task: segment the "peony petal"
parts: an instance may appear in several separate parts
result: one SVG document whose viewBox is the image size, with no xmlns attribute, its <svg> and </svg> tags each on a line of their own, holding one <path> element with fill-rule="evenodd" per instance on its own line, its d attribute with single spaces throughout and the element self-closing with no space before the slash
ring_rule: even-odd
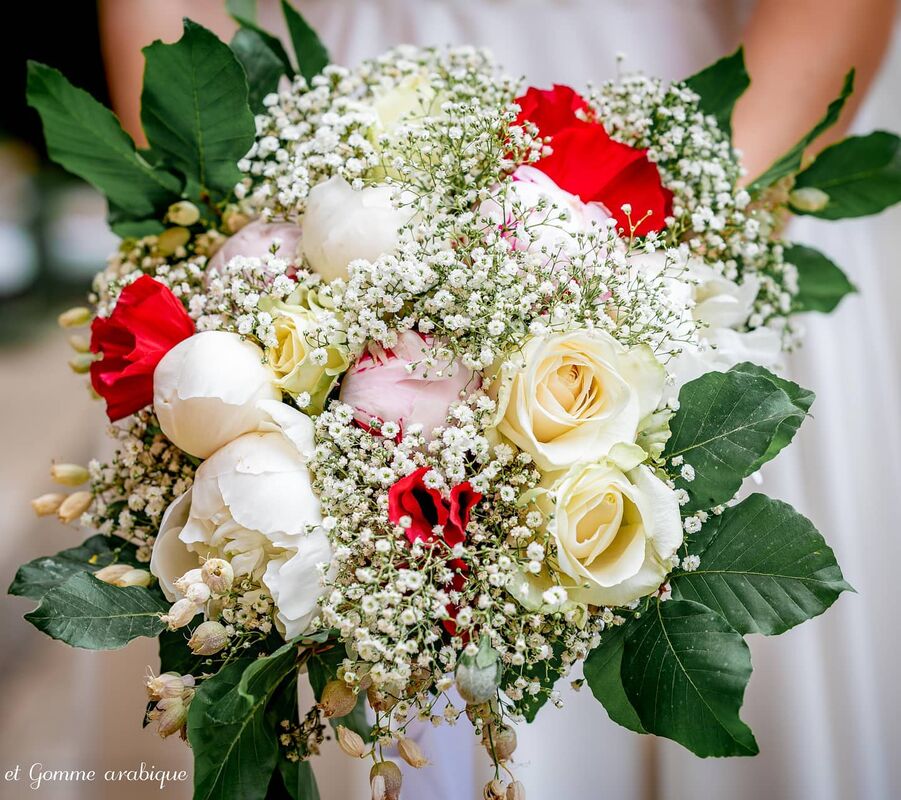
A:
<svg viewBox="0 0 901 800">
<path fill-rule="evenodd" d="M 162 518 L 159 531 L 153 546 L 149 568 L 151 573 L 158 579 L 160 587 L 167 600 L 174 602 L 181 597 L 173 582 L 200 564 L 196 553 L 189 550 L 179 536 L 188 519 L 192 501 L 192 490 L 190 489 L 169 505 Z"/>
</svg>

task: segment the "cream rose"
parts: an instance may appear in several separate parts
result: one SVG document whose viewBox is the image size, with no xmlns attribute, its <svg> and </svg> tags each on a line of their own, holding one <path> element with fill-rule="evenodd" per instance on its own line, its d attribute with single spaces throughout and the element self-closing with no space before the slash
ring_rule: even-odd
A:
<svg viewBox="0 0 901 800">
<path fill-rule="evenodd" d="M 634 442 L 641 419 L 656 409 L 662 395 L 665 372 L 649 348 L 642 346 L 627 348 L 605 332 L 581 330 L 529 339 L 524 346 L 520 365 L 510 362 L 504 365 L 491 389 L 498 405 L 496 431 L 532 456 L 537 466 L 544 471 L 561 470 L 587 458 L 602 458 L 616 442 Z"/>
<path fill-rule="evenodd" d="M 671 559 L 683 540 L 679 508 L 675 493 L 646 466 L 620 460 L 618 464 L 606 459 L 599 462 L 574 466 L 536 501 L 548 515 L 548 530 L 556 546 L 556 570 L 572 601 L 602 606 L 624 605 L 651 593 L 661 585 L 671 568 Z"/>
</svg>

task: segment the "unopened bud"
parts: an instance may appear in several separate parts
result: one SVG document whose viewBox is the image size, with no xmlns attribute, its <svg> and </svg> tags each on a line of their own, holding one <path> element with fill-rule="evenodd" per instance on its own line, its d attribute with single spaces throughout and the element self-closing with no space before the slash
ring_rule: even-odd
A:
<svg viewBox="0 0 901 800">
<path fill-rule="evenodd" d="M 183 247 L 190 241 L 191 235 L 190 231 L 184 227 L 172 227 L 162 232 L 157 238 L 156 249 L 159 254 L 163 256 L 173 255 L 178 250 Z"/>
<path fill-rule="evenodd" d="M 403 760 L 411 766 L 418 769 L 427 765 L 428 761 L 418 744 L 414 740 L 407 738 L 401 738 L 398 744 L 398 751 Z"/>
<path fill-rule="evenodd" d="M 191 601 L 186 598 L 182 598 L 174 603 L 167 614 L 161 616 L 161 621 L 168 625 L 170 630 L 174 630 L 183 627 L 189 623 L 199 611 L 198 607 Z"/>
<path fill-rule="evenodd" d="M 369 704 L 374 711 L 383 713 L 391 710 L 397 704 L 397 698 L 390 695 L 377 689 L 371 685 L 367 690 L 367 697 Z"/>
<path fill-rule="evenodd" d="M 85 326 L 91 322 L 92 316 L 91 311 L 85 307 L 75 307 L 67 310 L 60 314 L 57 319 L 59 326 L 65 328 L 75 328 Z"/>
<path fill-rule="evenodd" d="M 366 752 L 366 747 L 363 738 L 355 732 L 344 726 L 337 726 L 336 730 L 338 743 L 341 750 L 347 755 L 354 758 L 362 758 Z"/>
<path fill-rule="evenodd" d="M 226 231 L 231 235 L 233 235 L 250 222 L 250 217 L 242 212 L 233 207 L 226 209 L 223 215 L 223 225 Z"/>
<path fill-rule="evenodd" d="M 319 704 L 325 718 L 343 717 L 352 712 L 357 704 L 357 696 L 349 686 L 343 681 L 335 679 L 329 681 L 323 689 Z"/>
<path fill-rule="evenodd" d="M 220 595 L 229 592 L 232 587 L 234 579 L 234 572 L 230 563 L 224 559 L 218 558 L 213 558 L 206 561 L 203 565 L 201 572 L 202 580 L 210 589 L 212 593 Z"/>
<path fill-rule="evenodd" d="M 804 187 L 792 190 L 789 195 L 789 204 L 795 209 L 799 211 L 811 213 L 819 211 L 823 209 L 828 205 L 830 198 L 826 192 L 816 187 Z"/>
<path fill-rule="evenodd" d="M 35 498 L 31 502 L 32 507 L 37 516 L 45 516 L 57 513 L 60 506 L 67 496 L 60 493 L 48 493 Z"/>
<path fill-rule="evenodd" d="M 121 587 L 135 586 L 146 587 L 151 584 L 153 577 L 147 569 L 133 568 L 124 574 L 114 582 L 114 585 Z"/>
<path fill-rule="evenodd" d="M 58 463 L 54 463 L 51 467 L 50 472 L 52 480 L 60 484 L 75 487 L 83 484 L 91 478 L 89 472 L 85 467 L 76 464 Z"/>
<path fill-rule="evenodd" d="M 211 593 L 209 587 L 203 582 L 191 584 L 185 593 L 185 597 L 190 600 L 196 605 L 200 606 L 206 603 L 210 598 Z"/>
<path fill-rule="evenodd" d="M 90 352 L 90 341 L 86 336 L 79 334 L 74 334 L 67 337 L 67 341 L 72 349 L 79 353 L 86 353 Z"/>
<path fill-rule="evenodd" d="M 197 568 L 190 570 L 182 576 L 174 581 L 175 588 L 182 594 L 186 594 L 189 588 L 194 584 L 202 582 L 202 576 L 200 568 Z"/>
<path fill-rule="evenodd" d="M 511 757 L 517 746 L 517 739 L 515 731 L 512 727 L 504 725 L 500 726 L 490 725 L 485 730 L 483 734 L 483 742 L 490 755 L 491 753 L 499 761 L 506 761 Z"/>
<path fill-rule="evenodd" d="M 167 220 L 175 225 L 182 226 L 191 226 L 200 220 L 200 212 L 197 206 L 189 201 L 183 200 L 170 205 L 167 211 Z"/>
<path fill-rule="evenodd" d="M 370 771 L 370 782 L 372 786 L 378 777 L 383 780 L 384 789 L 381 797 L 385 800 L 399 800 L 402 781 L 402 775 L 400 769 L 394 762 L 388 761 L 383 761 L 375 764 Z"/>
<path fill-rule="evenodd" d="M 387 796 L 386 784 L 384 778 L 381 776 L 377 776 L 371 780 L 371 800 L 386 800 Z"/>
<path fill-rule="evenodd" d="M 212 655 L 224 649 L 228 642 L 228 635 L 224 626 L 217 621 L 206 621 L 196 628 L 188 643 L 189 647 L 195 655 L 206 656 Z"/>
<path fill-rule="evenodd" d="M 186 704 L 177 698 L 173 698 L 173 702 L 164 709 L 158 719 L 158 732 L 161 738 L 165 738 L 180 731 L 187 721 L 188 711 Z"/>
<path fill-rule="evenodd" d="M 151 676 L 146 682 L 146 686 L 149 696 L 152 701 L 158 701 L 164 698 L 181 697 L 186 687 L 185 682 L 181 676 L 173 672 L 167 672 L 155 677 Z"/>
<path fill-rule="evenodd" d="M 65 498 L 58 508 L 57 512 L 59 519 L 63 522 L 68 524 L 77 519 L 88 510 L 93 501 L 93 494 L 88 491 L 82 491 L 71 494 Z"/>
<path fill-rule="evenodd" d="M 506 792 L 504 784 L 499 779 L 493 779 L 486 784 L 483 790 L 483 800 L 504 800 Z"/>
<path fill-rule="evenodd" d="M 492 647 L 488 636 L 482 636 L 477 653 L 473 656 L 464 653 L 459 660 L 455 675 L 457 688 L 462 698 L 468 703 L 478 704 L 487 702 L 496 697 L 498 688 L 500 684 L 502 668 L 499 653 Z"/>
<path fill-rule="evenodd" d="M 68 361 L 68 365 L 73 372 L 77 374 L 85 374 L 89 372 L 92 364 L 98 359 L 93 353 L 79 353 Z"/>
<path fill-rule="evenodd" d="M 526 800 L 525 787 L 520 781 L 513 781 L 508 786 L 506 792 L 506 800 Z"/>
<path fill-rule="evenodd" d="M 100 569 L 94 573 L 94 577 L 103 582 L 115 585 L 118 580 L 134 569 L 131 565 L 122 563 L 114 563 Z"/>
</svg>

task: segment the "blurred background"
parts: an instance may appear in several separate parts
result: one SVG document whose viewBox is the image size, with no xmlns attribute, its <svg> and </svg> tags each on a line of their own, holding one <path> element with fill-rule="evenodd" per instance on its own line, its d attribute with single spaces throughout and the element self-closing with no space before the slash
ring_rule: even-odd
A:
<svg viewBox="0 0 901 800">
<path fill-rule="evenodd" d="M 893 501 L 901 482 L 901 317 L 901 208 L 873 220 L 838 223 L 797 222 L 788 235 L 826 250 L 861 289 L 830 318 L 810 318 L 808 345 L 791 359 L 787 374 L 818 392 L 818 402 L 797 443 L 765 472 L 763 491 L 791 502 L 819 526 L 859 594 L 843 596 L 831 613 L 775 640 L 751 639 L 755 667 L 743 714 L 758 735 L 763 755 L 751 761 L 699 761 L 669 743 L 637 737 L 613 725 L 591 697 L 569 698 L 565 712 L 542 711 L 541 727 L 522 734 L 519 756 L 530 798 L 573 797 L 615 797 L 619 800 L 744 797 L 887 800 L 901 796 L 901 765 L 895 757 L 901 693 L 896 675 L 901 652 L 896 611 L 901 544 Z M 186 13 L 228 39 L 234 29 L 218 0 L 75 0 L 59 5 L 17 4 L 0 56 L 6 80 L 0 112 L 0 510 L 0 585 L 8 586 L 19 563 L 78 544 L 87 533 L 33 517 L 28 500 L 52 488 L 47 470 L 52 460 L 82 463 L 108 453 L 103 409 L 89 398 L 85 380 L 67 369 L 71 353 L 54 320 L 60 311 L 82 301 L 90 280 L 118 241 L 105 229 L 105 200 L 46 161 L 37 115 L 24 103 L 25 61 L 31 58 L 50 64 L 106 104 L 112 102 L 137 138 L 137 95 L 142 67 L 141 45 L 177 38 Z M 488 43 L 510 68 L 546 85 L 553 79 L 578 84 L 610 76 L 615 48 L 594 46 L 588 19 L 621 32 L 615 49 L 630 54 L 629 67 L 680 78 L 734 47 L 754 4 L 689 0 L 601 2 L 597 5 L 569 0 L 485 0 L 464 11 L 462 0 L 424 0 L 420 3 L 311 0 L 295 3 L 316 27 L 337 60 L 354 61 L 400 41 Z M 123 652 L 77 652 L 49 639 L 21 620 L 29 601 L 3 595 L 0 604 L 0 773 L 41 762 L 46 769 L 134 769 L 141 765 L 190 770 L 190 751 L 177 740 L 162 741 L 140 725 L 145 703 L 142 676 L 156 663 L 155 642 L 138 640 Z M 853 127 L 901 131 L 901 34 L 896 30 Z M 160 790 L 152 784 L 56 783 L 32 792 L 25 781 L 0 784 L 1 798 L 190 798 L 190 782 Z M 332 753 L 315 764 L 324 800 L 366 797 L 363 775 Z M 672 29 L 682 36 L 679 59 L 642 41 L 646 29 L 627 26 L 629 13 L 660 16 L 658 42 Z M 540 38 L 506 36 L 504 25 L 524 8 Z M 262 0 L 261 22 L 278 31 L 282 27 L 274 2 Z M 469 800 L 477 790 L 463 784 L 432 796 Z M 480 767 L 460 767 L 478 785 Z"/>
</svg>

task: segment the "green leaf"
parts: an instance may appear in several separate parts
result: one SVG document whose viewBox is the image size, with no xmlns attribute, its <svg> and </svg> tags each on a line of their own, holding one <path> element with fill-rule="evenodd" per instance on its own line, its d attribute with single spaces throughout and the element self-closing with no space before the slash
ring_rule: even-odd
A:
<svg viewBox="0 0 901 800">
<path fill-rule="evenodd" d="M 39 600 L 50 590 L 59 586 L 75 574 L 95 571 L 116 562 L 121 562 L 138 565 L 135 557 L 136 547 L 123 540 L 99 534 L 91 537 L 77 547 L 66 549 L 53 556 L 40 557 L 21 566 L 8 590 L 9 594 Z"/>
<path fill-rule="evenodd" d="M 204 194 L 219 198 L 229 196 L 241 176 L 236 163 L 246 155 L 254 140 L 255 130 L 254 118 L 248 104 L 248 88 L 244 70 L 229 47 L 208 30 L 185 19 L 183 36 L 178 42 L 168 45 L 158 40 L 144 49 L 146 62 L 142 100 L 142 123 L 153 150 L 187 177 L 189 195 L 196 198 Z"/>
<path fill-rule="evenodd" d="M 289 56 L 281 42 L 278 38 L 259 26 L 256 20 L 256 4 L 254 0 L 248 0 L 244 3 L 239 0 L 235 2 L 227 2 L 228 12 L 242 28 L 253 32 L 265 43 L 268 48 L 278 59 L 283 66 L 283 72 L 290 77 L 295 76 L 295 70 Z M 248 13 L 249 8 L 253 13 Z"/>
<path fill-rule="evenodd" d="M 277 783 L 280 796 L 291 798 L 291 800 L 319 800 L 319 794 L 312 768 L 308 760 L 296 761 L 289 760 L 280 748 L 276 774 L 273 778 L 273 783 Z M 297 676 L 296 671 L 285 679 L 276 691 L 267 709 L 267 722 L 273 730 L 280 730 L 282 720 L 298 721 Z M 270 784 L 270 795 L 276 794 Z"/>
<path fill-rule="evenodd" d="M 281 4 L 291 39 L 300 74 L 310 83 L 331 61 L 327 50 L 316 33 L 309 25 L 298 11 L 286 0 L 282 0 Z"/>
<path fill-rule="evenodd" d="M 753 192 L 757 192 L 798 171 L 805 151 L 813 141 L 829 128 L 836 123 L 847 100 L 853 91 L 855 70 L 851 69 L 845 77 L 842 89 L 838 97 L 830 103 L 823 118 L 784 155 L 780 158 L 752 183 L 749 188 Z"/>
<path fill-rule="evenodd" d="M 792 206 L 793 212 L 832 220 L 876 214 L 901 201 L 901 139 L 892 133 L 877 131 L 865 136 L 850 137 L 823 150 L 811 165 L 798 174 L 794 189 L 813 188 L 818 189 L 828 194 L 828 201 L 822 209 L 806 211 Z"/>
<path fill-rule="evenodd" d="M 637 733 L 646 733 L 636 712 L 625 692 L 621 671 L 621 667 L 624 650 L 625 632 L 629 623 L 620 626 L 608 627 L 602 632 L 600 645 L 592 651 L 584 662 L 584 674 L 586 681 L 595 697 L 604 707 L 611 720 Z"/>
<path fill-rule="evenodd" d="M 514 684 L 515 680 L 521 676 L 529 681 L 538 680 L 542 688 L 534 695 L 526 693 L 515 705 L 529 723 L 533 722 L 539 711 L 546 703 L 562 671 L 562 661 L 561 657 L 563 646 L 561 642 L 554 642 L 551 658 L 525 665 L 519 668 L 506 667 L 503 672 L 501 687 L 505 689 Z"/>
<path fill-rule="evenodd" d="M 625 690 L 644 728 L 649 732 L 672 739 L 700 756 L 754 755 L 759 751 L 753 734 L 739 716 L 745 689 L 751 673 L 750 653 L 742 637 L 718 614 L 700 604 L 686 600 L 655 602 L 627 632 L 621 668 Z"/>
<path fill-rule="evenodd" d="M 242 27 L 236 33 L 231 42 L 230 46 L 243 67 L 246 74 L 249 88 L 249 101 L 252 111 L 259 112 L 263 110 L 263 100 L 267 95 L 276 91 L 282 75 L 288 74 L 284 64 L 276 53 L 271 49 L 262 35 L 253 29 Z"/>
<path fill-rule="evenodd" d="M 160 672 L 175 672 L 179 674 L 194 674 L 203 659 L 193 654 L 188 646 L 189 635 L 182 629 L 171 631 L 167 629 L 162 632 L 159 637 L 159 646 Z"/>
<path fill-rule="evenodd" d="M 700 72 L 686 79 L 685 84 L 700 96 L 699 106 L 703 113 L 715 117 L 718 127 L 731 137 L 731 118 L 736 101 L 746 90 L 751 83 L 746 69 L 741 46 L 732 54 L 724 57 Z"/>
<path fill-rule="evenodd" d="M 229 800 L 238 796 L 244 800 L 263 800 L 278 759 L 277 731 L 267 721 L 266 707 L 279 685 L 296 671 L 297 647 L 292 643 L 287 643 L 271 655 L 251 662 L 239 662 L 228 665 L 214 676 L 202 682 L 191 704 L 188 719 L 188 736 L 195 758 L 194 800 Z"/>
<path fill-rule="evenodd" d="M 72 646 L 96 650 L 121 648 L 134 638 L 141 636 L 155 637 L 166 627 L 160 620 L 160 614 L 166 612 L 169 606 L 158 593 L 142 587 L 117 587 L 101 582 L 88 573 L 80 572 L 70 577 L 63 583 L 47 592 L 36 609 L 25 616 L 26 620 L 48 635 Z"/>
<path fill-rule="evenodd" d="M 702 562 L 696 571 L 675 573 L 670 580 L 673 596 L 698 602 L 717 611 L 740 633 L 779 634 L 823 612 L 832 605 L 841 593 L 853 589 L 845 581 L 832 551 L 812 523 L 785 503 L 755 493 L 718 517 L 711 517 L 690 545 L 690 552 L 699 555 Z"/>
<path fill-rule="evenodd" d="M 257 17 L 257 4 L 256 0 L 226 0 L 226 8 L 230 16 L 238 20 L 247 20 L 255 23 Z"/>
<path fill-rule="evenodd" d="M 90 183 L 127 214 L 139 218 L 151 217 L 179 197 L 182 186 L 180 179 L 170 173 L 153 167 L 136 149 L 131 137 L 123 131 L 115 116 L 86 92 L 73 86 L 59 71 L 31 60 L 28 64 L 27 98 L 29 104 L 41 115 L 49 156 L 65 169 Z"/>
<path fill-rule="evenodd" d="M 845 296 L 857 291 L 856 287 L 851 283 L 841 269 L 823 254 L 813 248 L 797 244 L 785 248 L 785 262 L 796 265 L 798 272 L 798 282 L 799 290 L 794 299 L 795 309 L 799 311 L 817 311 L 827 313 L 833 311 Z"/>
<path fill-rule="evenodd" d="M 667 460 L 679 455 L 694 468 L 695 476 L 691 483 L 678 476 L 675 484 L 689 493 L 689 502 L 683 508 L 683 513 L 689 514 L 727 502 L 739 489 L 743 480 L 788 444 L 805 416 L 813 396 L 797 387 L 799 393 L 794 399 L 785 387 L 794 385 L 783 381 L 765 369 L 745 362 L 724 373 L 710 372 L 682 387 L 679 397 L 680 406 L 670 423 L 672 433 L 663 454 Z"/>
</svg>

